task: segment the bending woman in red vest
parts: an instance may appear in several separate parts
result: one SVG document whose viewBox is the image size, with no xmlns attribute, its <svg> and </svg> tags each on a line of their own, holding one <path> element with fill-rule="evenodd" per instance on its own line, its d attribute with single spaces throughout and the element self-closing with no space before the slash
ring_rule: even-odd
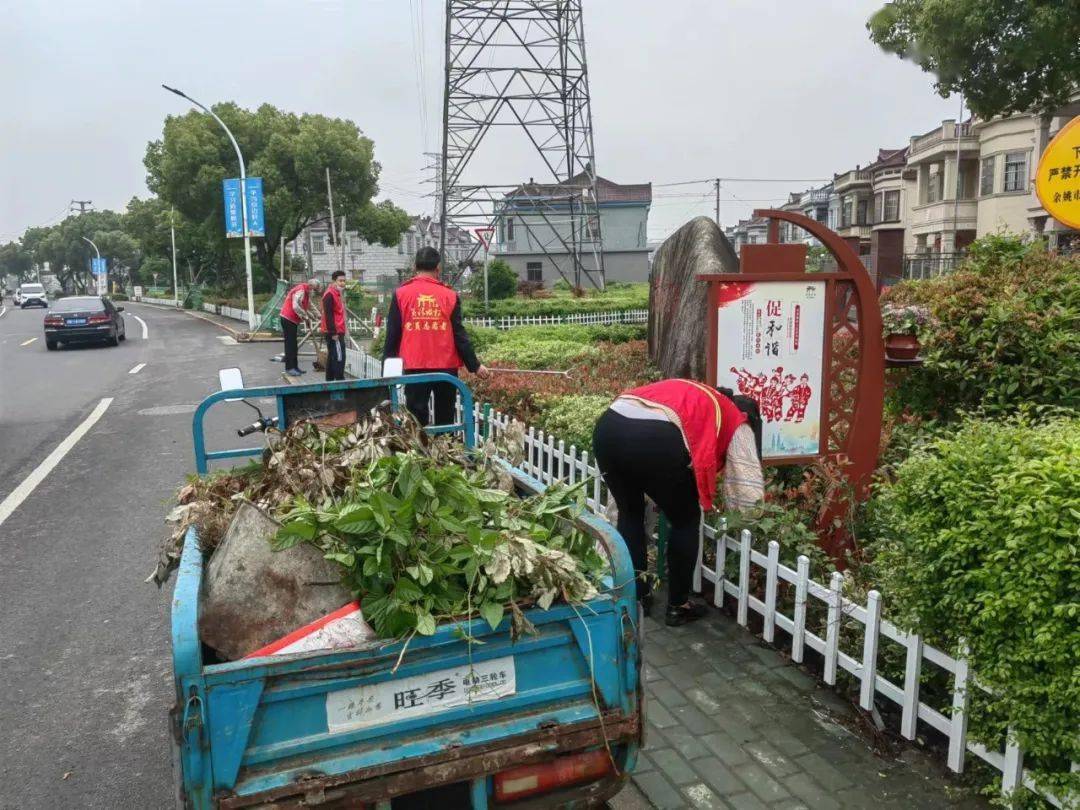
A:
<svg viewBox="0 0 1080 810">
<path fill-rule="evenodd" d="M 670 627 L 704 617 L 706 606 L 690 601 L 690 591 L 698 556 L 699 528 L 703 510 L 712 509 L 718 471 L 724 471 L 724 500 L 729 509 L 745 509 L 763 497 L 763 477 L 754 435 L 745 415 L 731 399 L 709 386 L 691 380 L 671 379 L 636 388 L 621 395 L 600 418 L 594 431 L 593 446 L 598 465 L 618 509 L 617 529 L 627 543 L 638 575 L 638 593 L 646 613 L 651 609 L 651 584 L 643 575 L 647 570 L 647 537 L 645 529 L 645 496 L 654 501 L 671 525 L 667 554 L 669 578 L 668 604 L 665 620 Z"/>
<path fill-rule="evenodd" d="M 487 371 L 477 358 L 463 323 L 459 297 L 453 289 L 439 281 L 441 258 L 439 251 L 431 247 L 423 247 L 417 252 L 414 263 L 415 276 L 395 290 L 388 311 L 384 358 L 401 357 L 406 374 L 441 372 L 456 376 L 463 365 L 471 372 L 486 376 Z M 434 425 L 453 424 L 455 415 L 456 388 L 448 383 L 411 384 L 405 388 L 407 406 L 423 426 L 429 423 L 429 397 L 434 396 Z"/>
</svg>

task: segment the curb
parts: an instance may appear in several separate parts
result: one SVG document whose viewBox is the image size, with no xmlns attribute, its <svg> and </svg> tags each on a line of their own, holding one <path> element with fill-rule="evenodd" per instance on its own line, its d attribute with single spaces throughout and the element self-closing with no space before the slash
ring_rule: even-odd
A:
<svg viewBox="0 0 1080 810">
<path fill-rule="evenodd" d="M 268 338 L 252 337 L 245 331 L 235 329 L 208 316 L 208 315 L 179 307 L 174 307 L 139 301 L 132 302 L 167 311 L 180 312 L 193 318 L 198 319 L 213 325 L 229 333 L 238 342 L 280 342 L 279 338 Z"/>
</svg>

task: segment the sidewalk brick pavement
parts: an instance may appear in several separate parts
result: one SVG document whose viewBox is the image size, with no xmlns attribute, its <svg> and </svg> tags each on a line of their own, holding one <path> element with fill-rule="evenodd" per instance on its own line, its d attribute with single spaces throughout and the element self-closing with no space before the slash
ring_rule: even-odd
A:
<svg viewBox="0 0 1080 810">
<path fill-rule="evenodd" d="M 951 795 L 943 765 L 914 749 L 904 749 L 897 759 L 882 758 L 842 722 L 856 718 L 854 707 L 722 613 L 712 610 L 707 618 L 683 627 L 669 628 L 651 618 L 645 621 L 645 687 L 648 695 L 646 745 L 633 778 L 634 785 L 654 807 L 666 810 L 728 808 L 744 810 L 813 808 L 986 808 L 980 799 Z M 662 617 L 661 599 L 653 613 Z"/>
</svg>

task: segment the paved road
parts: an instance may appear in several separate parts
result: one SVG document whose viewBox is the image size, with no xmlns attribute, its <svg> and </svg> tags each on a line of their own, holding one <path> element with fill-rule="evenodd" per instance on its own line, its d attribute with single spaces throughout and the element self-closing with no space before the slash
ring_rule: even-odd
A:
<svg viewBox="0 0 1080 810">
<path fill-rule="evenodd" d="M 271 344 L 237 345 L 219 328 L 179 313 L 130 303 L 125 312 L 128 340 L 117 347 L 92 347 L 48 352 L 42 338 L 43 310 L 9 309 L 0 319 L 0 504 L 22 484 L 105 400 L 111 399 L 102 416 L 6 519 L 0 506 L 0 726 L 4 736 L 0 768 L 0 808 L 163 808 L 171 805 L 173 780 L 167 734 L 167 711 L 171 703 L 167 593 L 143 582 L 155 563 L 168 498 L 192 466 L 190 420 L 195 404 L 216 387 L 218 367 L 239 365 L 249 384 L 276 383 L 282 366 L 266 361 L 279 348 Z M 251 412 L 241 403 L 227 404 L 216 433 L 225 438 L 229 427 L 249 423 Z M 148 326 L 146 339 L 138 317 Z"/>
</svg>

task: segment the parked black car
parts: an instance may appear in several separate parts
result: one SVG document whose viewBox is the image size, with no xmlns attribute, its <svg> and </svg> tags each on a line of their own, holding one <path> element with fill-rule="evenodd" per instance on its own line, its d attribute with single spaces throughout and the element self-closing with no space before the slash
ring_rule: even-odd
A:
<svg viewBox="0 0 1080 810">
<path fill-rule="evenodd" d="M 115 306 L 108 298 L 100 296 L 75 296 L 56 300 L 44 320 L 45 341 L 48 350 L 56 350 L 58 343 L 95 342 L 105 342 L 112 347 L 126 338 L 125 322 L 121 314 L 124 308 Z"/>
</svg>

